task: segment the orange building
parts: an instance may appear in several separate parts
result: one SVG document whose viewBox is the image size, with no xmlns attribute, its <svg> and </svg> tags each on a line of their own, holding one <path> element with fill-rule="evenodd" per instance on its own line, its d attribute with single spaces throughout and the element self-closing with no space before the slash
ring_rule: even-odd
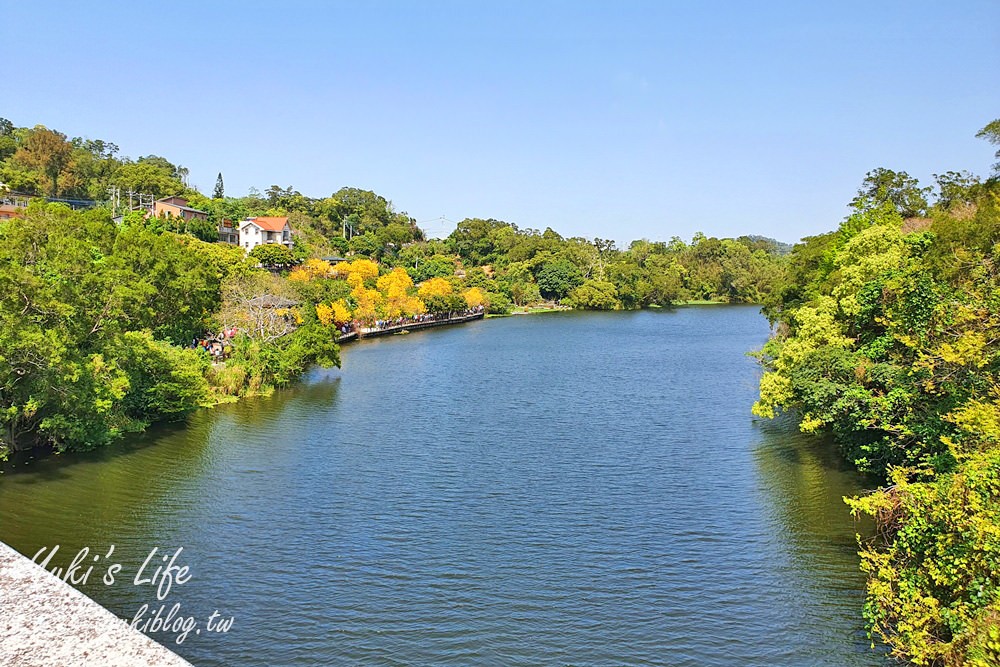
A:
<svg viewBox="0 0 1000 667">
<path fill-rule="evenodd" d="M 194 219 L 207 220 L 208 216 L 207 212 L 192 208 L 188 206 L 188 200 L 182 197 L 176 196 L 172 196 L 157 200 L 153 204 L 152 215 L 156 217 L 162 216 L 168 216 L 177 217 L 185 219 Z"/>
<path fill-rule="evenodd" d="M 25 207 L 12 204 L 0 204 L 0 220 L 15 218 L 23 218 L 25 214 Z"/>
</svg>

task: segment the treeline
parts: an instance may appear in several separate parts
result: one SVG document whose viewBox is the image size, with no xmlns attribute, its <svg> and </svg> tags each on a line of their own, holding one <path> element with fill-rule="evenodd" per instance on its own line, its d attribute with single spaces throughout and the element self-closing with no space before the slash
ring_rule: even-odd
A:
<svg viewBox="0 0 1000 667">
<path fill-rule="evenodd" d="M 543 232 L 492 219 L 464 219 L 446 239 L 426 239 L 414 220 L 379 194 L 346 187 L 325 198 L 308 198 L 290 187 L 275 186 L 243 197 L 227 197 L 221 173 L 211 198 L 186 185 L 187 170 L 160 156 L 125 158 L 111 142 L 68 137 L 46 127 L 23 128 L 0 118 L 0 198 L 16 193 L 37 197 L 23 216 L 0 221 L 0 458 L 13 449 L 42 445 L 63 449 L 96 447 L 157 420 L 178 418 L 197 407 L 286 385 L 313 363 L 338 364 L 337 332 L 397 320 L 483 308 L 494 314 L 541 302 L 590 309 L 634 309 L 695 300 L 763 302 L 783 284 L 787 247 L 760 237 L 717 239 L 698 234 L 691 243 L 636 241 L 623 250 L 607 239 L 564 238 L 549 228 Z M 218 223 L 258 215 L 288 216 L 294 230 L 295 246 L 261 245 L 247 257 L 242 248 L 216 242 Z M 210 215 L 203 223 L 116 209 L 105 199 L 110 188 L 157 197 L 180 194 Z M 198 340 L 218 336 L 226 331 L 224 363 L 197 345 Z M 82 211 L 44 198 L 79 206 L 84 199 L 104 201 Z"/>
<path fill-rule="evenodd" d="M 622 251 L 610 240 L 563 237 L 553 230 L 521 229 L 511 223 L 490 219 L 464 219 L 447 238 L 384 244 L 377 238 L 370 247 L 359 247 L 352 238 L 348 248 L 353 256 L 377 260 L 384 270 L 401 269 L 417 284 L 436 278 L 449 280 L 457 292 L 474 288 L 482 291 L 491 313 L 504 314 L 515 308 L 544 302 L 557 303 L 576 308 L 608 310 L 665 306 L 693 300 L 760 303 L 783 283 L 785 250 L 779 242 L 759 237 L 720 239 L 697 235 L 690 245 L 675 237 L 669 243 L 638 240 Z M 292 252 L 279 261 L 294 262 Z"/>
<path fill-rule="evenodd" d="M 783 274 L 782 245 L 770 239 L 745 236 L 738 239 L 716 239 L 697 234 L 690 245 L 675 237 L 669 242 L 634 241 L 624 250 L 617 249 L 614 241 L 598 239 L 564 238 L 552 230 L 521 230 L 515 225 L 495 220 L 465 219 L 445 241 L 444 248 L 465 265 L 483 268 L 494 282 L 487 291 L 501 294 L 518 306 L 542 300 L 557 301 L 576 308 L 609 310 L 665 306 L 691 300 L 760 302 L 778 285 Z"/>
<path fill-rule="evenodd" d="M 754 413 L 772 418 L 779 409 L 793 411 L 803 431 L 831 433 L 846 455 L 861 470 L 885 479 L 887 486 L 867 496 L 849 500 L 854 514 L 874 516 L 879 530 L 874 539 L 862 543 L 862 564 L 869 577 L 865 614 L 873 635 L 885 641 L 895 656 L 922 665 L 1000 665 L 1000 211 L 1000 163 L 994 176 L 984 181 L 965 172 L 936 175 L 937 188 L 926 188 L 904 173 L 881 169 L 869 173 L 852 206 L 853 212 L 836 231 L 804 240 L 790 252 L 787 283 L 765 300 L 765 309 L 780 332 L 760 352 L 765 371 Z M 978 133 L 994 144 L 1000 144 L 1000 119 Z"/>
<path fill-rule="evenodd" d="M 155 223 L 157 230 L 185 233 L 209 242 L 218 240 L 218 223 L 260 215 L 288 216 L 294 232 L 294 248 L 269 247 L 258 250 L 257 258 L 266 265 L 291 267 L 308 259 L 338 255 L 373 259 L 388 269 L 402 267 L 417 284 L 431 278 L 465 278 L 455 289 L 477 288 L 487 293 L 491 312 L 506 313 L 511 307 L 557 301 L 576 308 L 629 309 L 694 301 L 762 302 L 782 280 L 786 246 L 770 239 L 749 236 L 721 240 L 699 234 L 688 244 L 675 237 L 668 242 L 635 241 L 623 250 L 603 239 L 565 238 L 552 230 L 519 229 L 515 224 L 491 219 L 465 218 L 445 240 L 427 240 L 411 216 L 396 211 L 391 201 L 371 191 L 346 186 L 324 198 L 307 197 L 291 187 L 272 186 L 240 197 L 226 197 L 222 173 L 210 198 L 187 185 L 187 170 L 155 154 L 134 159 L 120 155 L 115 143 L 72 137 L 42 126 L 18 127 L 0 118 L 0 180 L 10 191 L 53 198 L 106 200 L 110 188 L 159 197 L 178 194 L 187 197 L 191 206 L 208 212 L 208 221 L 163 219 Z"/>
</svg>

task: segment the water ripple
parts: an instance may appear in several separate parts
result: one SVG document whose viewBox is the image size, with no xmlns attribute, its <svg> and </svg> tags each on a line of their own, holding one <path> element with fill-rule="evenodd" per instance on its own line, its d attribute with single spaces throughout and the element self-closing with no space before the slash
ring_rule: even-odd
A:
<svg viewBox="0 0 1000 667">
<path fill-rule="evenodd" d="M 26 553 L 46 543 L 79 544 L 114 540 L 125 559 L 158 544 L 184 545 L 197 580 L 180 591 L 185 606 L 195 610 L 225 609 L 238 619 L 229 635 L 195 637 L 176 649 L 198 665 L 877 665 L 860 624 L 861 588 L 851 524 L 839 497 L 858 491 L 858 480 L 841 470 L 824 446 L 779 426 L 755 424 L 749 415 L 758 369 L 743 353 L 765 341 L 768 326 L 753 308 L 693 308 L 670 312 L 556 315 L 506 319 L 365 342 L 344 349 L 344 370 L 318 371 L 293 390 L 197 414 L 186 429 L 164 428 L 103 453 L 42 462 L 0 480 L 0 537 Z M 134 588 L 96 588 L 86 591 L 123 616 L 144 600 Z"/>
</svg>

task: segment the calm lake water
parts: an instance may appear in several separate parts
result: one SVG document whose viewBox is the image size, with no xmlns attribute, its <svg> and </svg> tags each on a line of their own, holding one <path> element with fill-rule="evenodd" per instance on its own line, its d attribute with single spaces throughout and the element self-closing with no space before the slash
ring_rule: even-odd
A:
<svg viewBox="0 0 1000 667">
<path fill-rule="evenodd" d="M 185 424 L 162 428 L 100 452 L 27 461 L 0 474 L 0 538 L 30 557 L 42 546 L 62 545 L 54 564 L 64 565 L 84 546 L 124 566 L 113 586 L 102 585 L 103 559 L 83 590 L 120 616 L 132 619 L 143 604 L 159 607 L 154 588 L 131 580 L 152 548 L 169 553 L 184 547 L 176 563 L 190 566 L 191 581 L 174 585 L 165 601 L 201 624 L 216 610 L 235 621 L 229 633 L 192 633 L 178 646 L 173 632 L 151 635 L 197 665 L 878 665 L 860 622 L 863 578 L 858 570 L 853 524 L 840 497 L 860 491 L 862 481 L 839 465 L 829 447 L 782 424 L 756 421 L 750 413 L 760 369 L 745 353 L 766 341 L 768 326 L 755 307 L 695 307 L 635 313 L 564 313 L 492 320 L 348 345 L 342 351 L 344 370 L 317 370 L 294 388 L 267 398 L 201 411 Z"/>
</svg>

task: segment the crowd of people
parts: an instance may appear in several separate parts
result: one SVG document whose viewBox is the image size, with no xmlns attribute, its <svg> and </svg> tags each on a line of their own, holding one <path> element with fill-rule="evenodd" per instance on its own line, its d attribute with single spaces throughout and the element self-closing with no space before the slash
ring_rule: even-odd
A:
<svg viewBox="0 0 1000 667">
<path fill-rule="evenodd" d="M 405 316 L 389 320 L 376 320 L 372 326 L 364 326 L 358 321 L 347 322 L 337 326 L 341 336 L 356 332 L 363 334 L 411 324 L 419 324 L 435 321 L 445 321 L 451 319 L 483 314 L 485 310 L 482 305 L 462 311 L 443 313 L 428 313 L 410 316 Z M 227 356 L 233 340 L 239 332 L 237 327 L 233 326 L 213 335 L 200 339 L 193 339 L 191 347 L 195 349 L 199 348 L 203 349 L 212 357 L 213 361 L 221 361 Z"/>
<path fill-rule="evenodd" d="M 217 334 L 201 339 L 193 339 L 191 347 L 195 349 L 200 348 L 204 350 L 211 356 L 214 361 L 219 361 L 223 359 L 227 356 L 227 348 L 231 347 L 231 343 L 238 333 L 237 327 L 233 326 L 222 331 Z"/>
</svg>

